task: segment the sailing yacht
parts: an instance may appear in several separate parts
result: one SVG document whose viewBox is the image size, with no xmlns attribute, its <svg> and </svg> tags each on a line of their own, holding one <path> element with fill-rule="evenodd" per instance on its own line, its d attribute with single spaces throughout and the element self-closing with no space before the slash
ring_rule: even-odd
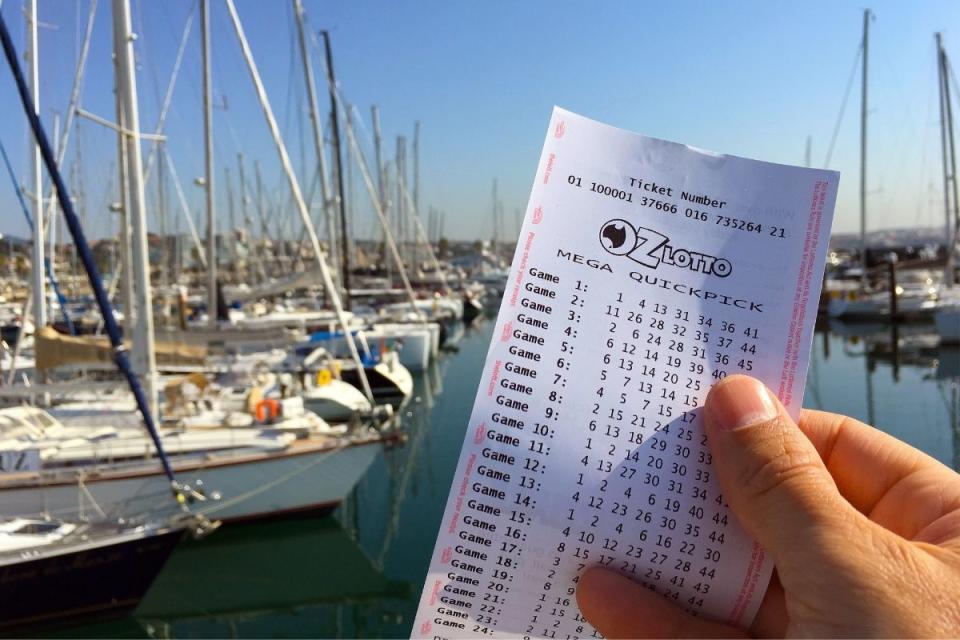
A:
<svg viewBox="0 0 960 640">
<path fill-rule="evenodd" d="M 313 413 L 312 417 L 289 415 L 270 425 L 163 427 L 158 432 L 174 473 L 191 488 L 192 511 L 217 520 L 245 520 L 303 511 L 328 512 L 340 504 L 383 448 L 384 436 L 364 424 L 337 433 Z M 25 462 L 0 475 L 0 517 L 27 515 L 35 517 L 79 518 L 93 514 L 119 516 L 136 522 L 175 514 L 176 506 L 170 499 L 170 486 L 151 441 L 131 412 L 125 417 L 112 405 L 97 418 L 95 409 L 84 403 L 84 415 L 66 416 L 63 421 L 51 412 L 31 407 L 0 409 L 0 450 Z"/>
<path fill-rule="evenodd" d="M 29 43 L 32 85 L 29 89 L 12 46 L 5 18 L 0 14 L 0 39 L 34 138 L 34 173 L 37 214 L 34 226 L 34 257 L 41 256 L 43 245 L 40 172 L 40 156 L 54 180 L 57 195 L 103 314 L 116 355 L 116 362 L 137 398 L 150 437 L 145 439 L 162 462 L 166 502 L 176 510 L 176 516 L 169 519 L 152 517 L 136 524 L 117 519 L 108 525 L 105 518 L 83 524 L 19 516 L 0 525 L 0 627 L 7 631 L 18 625 L 69 619 L 79 616 L 133 608 L 144 594 L 182 536 L 186 521 L 176 499 L 184 495 L 167 462 L 137 377 L 132 373 L 104 290 L 37 112 L 37 1 L 31 0 L 29 7 L 30 36 Z M 8 477 L 40 467 L 41 451 L 14 447 L 2 451 L 2 475 Z M 46 327 L 41 260 L 34 260 L 36 327 Z M 130 32 L 130 0 L 114 2 L 114 33 Z M 128 37 L 126 50 L 118 52 L 118 64 L 132 75 L 132 48 Z M 83 490 L 82 480 L 73 488 Z"/>
<path fill-rule="evenodd" d="M 941 289 L 941 280 L 940 275 L 929 270 L 905 270 L 898 273 L 896 286 L 897 304 L 897 314 L 899 318 L 929 318 L 937 308 Z M 888 284 L 873 290 L 853 289 L 842 291 L 831 291 L 827 306 L 827 312 L 830 317 L 847 320 L 867 320 L 889 318 L 891 314 L 890 301 L 891 295 Z"/>
</svg>

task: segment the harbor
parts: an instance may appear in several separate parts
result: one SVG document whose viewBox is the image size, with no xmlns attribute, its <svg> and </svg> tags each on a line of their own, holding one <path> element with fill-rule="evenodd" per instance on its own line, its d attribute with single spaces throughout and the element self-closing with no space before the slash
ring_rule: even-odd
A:
<svg viewBox="0 0 960 640">
<path fill-rule="evenodd" d="M 471 126 L 410 115 L 434 101 L 402 86 L 369 101 L 389 73 L 368 66 L 349 17 L 308 0 L 289 0 L 272 11 L 243 0 L 190 0 L 165 8 L 145 0 L 76 0 L 66 12 L 43 0 L 0 3 L 5 122 L 0 123 L 0 584 L 0 635 L 14 637 L 252 638 L 257 637 L 410 637 L 428 568 L 501 308 L 521 286 L 510 279 L 511 265 L 526 264 L 522 224 L 540 224 L 542 208 L 525 202 L 530 174 L 485 158 L 492 144 L 474 139 L 472 151 L 447 146 Z M 856 50 L 838 114 L 821 107 L 833 130 L 823 169 L 837 148 L 848 190 L 842 194 L 824 269 L 802 407 L 856 417 L 960 472 L 960 216 L 954 122 L 960 100 L 949 33 L 931 32 L 924 62 L 936 83 L 923 130 L 923 187 L 913 184 L 916 216 L 888 204 L 873 171 L 873 141 L 893 135 L 871 115 L 879 76 L 870 72 L 876 14 L 864 9 L 848 48 Z M 534 268 L 518 323 L 543 331 L 561 331 L 548 317 L 561 301 L 546 287 L 560 278 Z M 664 264 L 723 278 L 732 264 L 720 256 L 665 253 Z M 687 215 L 703 222 L 727 204 L 699 192 L 682 196 Z M 718 214 L 708 224 L 776 238 L 784 229 Z M 610 258 L 598 246 L 596 255 L 564 254 L 564 259 L 599 272 Z M 629 187 L 671 197 L 663 186 L 630 177 Z M 529 350 L 522 376 L 537 378 L 540 356 Z M 626 191 L 595 184 L 593 191 L 625 201 Z M 652 215 L 685 215 L 664 199 Z M 710 268 L 690 267 L 693 255 L 712 260 Z M 505 125 L 495 133 L 501 144 L 516 133 Z M 815 166 L 808 134 L 803 165 Z M 475 150 L 479 168 L 458 165 Z"/>
<path fill-rule="evenodd" d="M 113 124 L 82 109 L 80 92 L 97 11 L 90 3 L 62 137 L 58 118 L 53 141 L 36 113 L 39 83 L 38 2 L 28 5 L 27 72 L 21 65 L 5 21 L 0 20 L 4 53 L 33 139 L 31 191 L 24 191 L 4 147 L 4 163 L 32 238 L 17 243 L 9 236 L 3 284 L 3 381 L 0 423 L 4 605 L 2 628 L 18 631 L 126 615 L 135 609 L 183 538 L 205 539 L 226 524 L 308 515 L 323 516 L 340 507 L 384 449 L 404 445 L 410 437 L 407 419 L 415 390 L 413 376 L 435 365 L 443 350 L 455 350 L 466 325 L 500 299 L 475 279 L 505 266 L 497 236 L 470 272 L 438 262 L 439 232 L 431 218 L 432 243 L 419 219 L 418 124 L 413 139 L 413 177 L 409 188 L 404 136 L 398 137 L 394 180 L 389 183 L 377 132 L 375 173 L 371 172 L 337 90 L 328 33 L 310 30 L 302 3 L 292 2 L 312 129 L 321 215 L 314 218 L 312 188 L 307 197 L 294 169 L 236 8 L 227 1 L 228 15 L 293 202 L 283 214 L 265 200 L 259 162 L 254 162 L 260 235 L 251 236 L 243 154 L 238 154 L 242 219 L 237 221 L 227 167 L 230 228 L 218 233 L 214 185 L 209 2 L 203 1 L 188 15 L 155 134 L 141 132 L 130 2 L 111 3 L 116 119 Z M 204 175 L 194 182 L 205 190 L 206 242 L 202 243 L 161 132 L 196 13 L 200 21 L 204 119 Z M 75 172 L 69 188 L 60 167 L 77 118 L 87 118 L 117 133 L 118 199 L 107 208 L 118 216 L 118 236 L 90 243 L 83 222 L 88 213 Z M 346 216 L 345 165 L 362 172 L 381 228 L 380 252 L 352 240 Z M 179 237 L 164 234 L 166 206 L 172 190 L 164 171 L 168 169 L 193 246 L 184 256 Z M 312 56 L 322 52 L 331 110 L 329 149 L 320 123 Z M 156 199 L 146 197 L 145 185 L 156 160 Z M 147 207 L 154 207 L 161 234 L 149 231 Z M 300 242 L 287 237 L 298 215 Z M 336 187 L 327 172 L 330 151 Z M 145 162 L 142 143 L 153 144 Z M 326 234 L 322 245 L 315 219 Z"/>
<path fill-rule="evenodd" d="M 466 331 L 458 353 L 446 355 L 426 373 L 415 377 L 415 400 L 404 414 L 410 439 L 403 445 L 384 450 L 339 510 L 330 517 L 239 526 L 177 549 L 135 615 L 118 622 L 71 628 L 62 635 L 86 637 L 262 637 L 271 633 L 287 637 L 405 637 L 409 634 L 440 519 L 493 327 L 487 320 Z M 834 410 L 874 424 L 950 466 L 960 469 L 960 374 L 957 348 L 903 350 L 899 365 L 890 357 L 889 335 L 837 334 L 824 327 L 816 335 L 804 406 Z"/>
</svg>

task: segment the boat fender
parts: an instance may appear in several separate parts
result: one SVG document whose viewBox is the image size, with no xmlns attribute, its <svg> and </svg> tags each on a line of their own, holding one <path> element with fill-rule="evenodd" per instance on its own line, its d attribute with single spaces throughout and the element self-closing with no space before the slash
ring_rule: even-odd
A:
<svg viewBox="0 0 960 640">
<path fill-rule="evenodd" d="M 255 417 L 258 423 L 266 424 L 278 417 L 280 410 L 280 404 L 276 399 L 270 398 L 264 398 L 256 405 L 255 412 Z"/>
</svg>

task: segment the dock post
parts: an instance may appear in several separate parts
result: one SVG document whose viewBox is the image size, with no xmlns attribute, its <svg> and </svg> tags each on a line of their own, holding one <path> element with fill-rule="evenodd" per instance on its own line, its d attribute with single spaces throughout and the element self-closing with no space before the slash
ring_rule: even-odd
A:
<svg viewBox="0 0 960 640">
<path fill-rule="evenodd" d="M 891 320 L 895 320 L 899 317 L 897 284 L 897 269 L 896 265 L 897 261 L 896 256 L 889 256 L 888 261 L 889 287 L 890 297 L 890 314 Z"/>
</svg>

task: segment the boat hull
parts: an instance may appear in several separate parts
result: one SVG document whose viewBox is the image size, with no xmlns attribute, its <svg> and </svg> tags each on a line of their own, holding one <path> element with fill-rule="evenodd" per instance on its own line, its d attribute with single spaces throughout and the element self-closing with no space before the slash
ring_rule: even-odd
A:
<svg viewBox="0 0 960 640">
<path fill-rule="evenodd" d="M 430 335 L 426 332 L 405 332 L 399 335 L 395 334 L 385 339 L 386 347 L 397 352 L 400 363 L 412 371 L 422 371 L 428 366 L 430 359 Z M 379 336 L 369 336 L 374 344 L 379 340 Z"/>
<path fill-rule="evenodd" d="M 182 529 L 153 534 L 141 535 L 119 542 L 105 541 L 81 545 L 77 549 L 61 553 L 42 553 L 34 558 L 0 565 L 0 630 L 6 632 L 27 627 L 55 625 L 91 618 L 101 619 L 118 617 L 134 609 L 149 588 L 182 537 Z"/>
<path fill-rule="evenodd" d="M 891 317 L 889 296 L 885 294 L 873 295 L 856 299 L 836 298 L 830 299 L 827 305 L 827 312 L 830 317 L 850 321 L 872 321 L 880 319 L 887 319 Z M 936 302 L 927 298 L 915 297 L 901 297 L 898 302 L 897 319 L 927 319 L 932 316 L 936 308 Z"/>
<path fill-rule="evenodd" d="M 359 389 L 341 380 L 334 379 L 324 386 L 309 388 L 302 393 L 305 409 L 318 415 L 326 421 L 331 423 L 347 421 L 356 415 L 369 413 L 372 409 L 372 405 Z"/>
<path fill-rule="evenodd" d="M 381 362 L 374 366 L 364 369 L 376 403 L 388 403 L 397 408 L 402 404 L 412 395 L 413 387 L 413 380 L 409 370 L 401 366 L 393 366 Z M 341 376 L 343 380 L 359 388 L 361 383 L 355 367 L 341 371 Z"/>
<path fill-rule="evenodd" d="M 427 368 L 432 357 L 436 355 L 439 345 L 439 325 L 432 323 L 425 324 L 378 324 L 370 331 L 365 334 L 372 345 L 382 345 L 381 351 L 386 348 L 396 351 L 399 357 L 400 363 L 412 371 L 421 371 Z"/>
<path fill-rule="evenodd" d="M 938 310 L 934 316 L 935 325 L 940 338 L 941 342 L 945 344 L 960 344 L 960 306 L 950 306 Z"/>
<path fill-rule="evenodd" d="M 422 371 L 428 366 L 430 361 L 438 355 L 440 343 L 440 325 L 434 322 L 420 323 L 391 322 L 387 323 L 377 322 L 371 329 L 364 332 L 365 338 L 370 346 L 384 353 L 389 350 L 397 353 L 400 363 L 412 371 Z M 348 345 L 342 335 L 338 335 L 325 345 L 333 355 L 342 358 L 349 358 Z"/>
<path fill-rule="evenodd" d="M 463 308 L 464 309 L 462 319 L 465 324 L 469 324 L 480 315 L 484 312 L 483 305 L 478 301 L 472 298 L 464 299 Z"/>
<path fill-rule="evenodd" d="M 321 448 L 295 443 L 288 450 L 246 456 L 238 454 L 207 461 L 175 464 L 178 480 L 196 489 L 201 487 L 209 494 L 206 500 L 194 502 L 190 509 L 209 518 L 228 521 L 254 519 L 294 512 L 331 510 L 339 505 L 365 473 L 383 446 L 378 439 L 336 448 Z M 81 518 L 102 513 L 134 519 L 173 514 L 176 510 L 168 482 L 157 465 L 149 470 L 113 473 L 98 476 L 88 473 L 80 487 L 76 478 L 64 482 L 24 484 L 14 487 L 0 487 L 0 516 L 46 514 L 65 519 Z"/>
</svg>

